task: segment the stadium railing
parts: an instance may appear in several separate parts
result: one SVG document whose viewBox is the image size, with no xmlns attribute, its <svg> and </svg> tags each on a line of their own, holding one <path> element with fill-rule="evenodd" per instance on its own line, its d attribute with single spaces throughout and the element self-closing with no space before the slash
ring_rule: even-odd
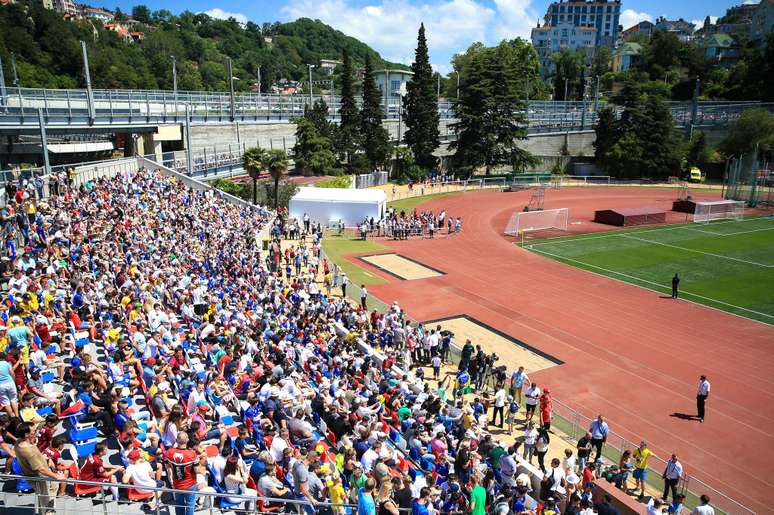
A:
<svg viewBox="0 0 774 515">
<path fill-rule="evenodd" d="M 708 485 L 689 473 L 685 473 L 678 487 L 678 491 L 686 496 L 684 505 L 691 510 L 699 505 L 699 496 L 705 494 L 709 496 L 716 513 L 732 514 L 755 515 L 755 511 Z M 584 415 L 553 397 L 553 409 L 552 430 L 557 430 L 573 443 L 577 443 L 578 439 L 584 435 L 590 426 L 593 419 Z M 609 465 L 618 465 L 622 453 L 626 450 L 634 451 L 640 444 L 631 441 L 614 431 L 610 431 L 602 452 L 602 456 Z M 666 461 L 654 454 L 650 459 L 648 470 L 647 483 L 652 491 L 663 492 L 664 483 L 662 478 L 662 474 L 666 468 Z M 455 364 L 459 362 L 461 348 L 453 343 L 451 349 L 451 356 Z M 495 377 L 489 374 L 484 388 L 495 388 Z M 682 462 L 685 469 L 690 470 L 690 463 Z M 632 478 L 630 473 L 629 479 L 631 483 Z"/>
<path fill-rule="evenodd" d="M 709 496 L 712 504 L 716 511 L 728 514 L 754 514 L 754 511 L 708 485 L 686 471 L 678 486 L 678 491 L 686 495 L 685 504 L 690 510 L 699 505 L 699 496 L 705 494 Z M 594 418 L 588 417 L 553 397 L 553 415 L 552 426 L 558 429 L 575 443 L 587 432 Z M 607 439 L 603 449 L 603 456 L 613 464 L 617 465 L 623 452 L 627 450 L 632 452 L 639 446 L 639 442 L 634 442 L 613 431 L 609 431 Z M 649 458 L 647 484 L 653 489 L 663 493 L 664 483 L 662 477 L 667 465 L 667 461 L 655 454 Z M 690 463 L 682 462 L 685 470 L 690 470 Z"/>
<path fill-rule="evenodd" d="M 35 483 L 65 483 L 74 490 L 77 484 L 79 490 L 91 490 L 95 487 L 100 487 L 97 491 L 87 496 L 79 496 L 71 495 L 51 497 L 54 501 L 53 507 L 58 515 L 93 513 L 103 515 L 124 515 L 128 513 L 141 513 L 139 507 L 143 504 L 155 504 L 155 508 L 145 512 L 160 515 L 172 515 L 177 507 L 182 507 L 175 498 L 175 494 L 191 494 L 196 498 L 197 510 L 206 509 L 208 514 L 218 514 L 230 512 L 256 512 L 265 513 L 264 505 L 280 506 L 278 510 L 271 510 L 276 514 L 297 514 L 302 510 L 310 514 L 324 507 L 334 511 L 338 508 L 354 513 L 357 509 L 355 505 L 321 502 L 313 503 L 303 500 L 215 492 L 211 489 L 207 491 L 189 491 L 160 487 L 140 486 L 121 483 L 104 483 L 72 479 L 57 480 L 46 477 L 32 477 L 7 474 L 0 474 L 0 485 L 6 485 L 10 482 L 16 482 L 15 491 L 4 490 L 0 496 L 3 500 L 3 509 L 18 513 L 35 513 L 40 497 L 34 490 Z M 111 486 L 117 488 L 120 495 L 119 501 L 114 500 L 110 491 Z M 138 488 L 145 492 L 152 492 L 152 495 L 136 494 Z M 90 502 L 91 509 L 87 508 L 84 501 Z M 250 510 L 245 509 L 247 505 L 253 506 Z M 129 509 L 137 506 L 136 510 Z"/>
</svg>

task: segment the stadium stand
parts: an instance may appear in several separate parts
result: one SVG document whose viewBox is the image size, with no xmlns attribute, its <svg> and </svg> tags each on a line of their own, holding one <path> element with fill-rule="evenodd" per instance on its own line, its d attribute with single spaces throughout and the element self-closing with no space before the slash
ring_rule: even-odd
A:
<svg viewBox="0 0 774 515">
<path fill-rule="evenodd" d="M 534 442 L 542 472 L 523 459 L 519 440 L 509 445 L 491 436 L 485 406 L 464 396 L 487 373 L 486 356 L 465 345 L 459 369 L 432 388 L 417 365 L 447 361 L 452 336 L 410 324 L 397 303 L 385 314 L 371 313 L 320 289 L 316 279 L 332 273 L 327 261 L 319 261 L 319 231 L 312 234 L 311 254 L 294 242 L 281 242 L 282 220 L 266 209 L 233 204 L 210 191 L 197 190 L 156 171 L 141 169 L 133 173 L 57 185 L 56 194 L 43 200 L 31 185 L 10 190 L 1 221 L 5 245 L 0 270 L 4 301 L 0 306 L 0 450 L 13 479 L 2 482 L 6 507 L 9 492 L 35 492 L 36 511 L 42 515 L 69 503 L 99 503 L 106 514 L 114 504 L 154 513 L 192 514 L 196 509 L 337 514 L 464 513 L 475 499 L 485 499 L 490 513 L 555 513 L 569 504 L 579 511 L 604 502 L 592 486 L 600 471 L 542 462 L 540 452 L 548 433 L 541 428 Z M 498 378 L 494 404 L 519 411 L 513 399 L 504 400 L 505 379 Z M 546 391 L 539 402 L 542 421 L 550 400 Z M 264 235 L 273 235 L 267 252 L 261 244 Z"/>
</svg>

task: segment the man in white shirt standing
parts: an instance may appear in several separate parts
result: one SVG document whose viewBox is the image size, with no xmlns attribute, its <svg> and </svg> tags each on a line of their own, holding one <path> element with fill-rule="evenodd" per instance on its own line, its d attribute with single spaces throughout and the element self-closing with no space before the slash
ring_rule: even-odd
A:
<svg viewBox="0 0 774 515">
<path fill-rule="evenodd" d="M 531 421 L 534 414 L 540 397 L 542 392 L 538 387 L 537 383 L 531 383 L 525 395 L 526 397 L 525 405 L 526 411 L 526 418 L 527 422 Z"/>
<path fill-rule="evenodd" d="M 668 494 L 671 489 L 672 497 L 674 500 L 677 495 L 677 486 L 683 474 L 683 468 L 681 463 L 680 463 L 676 454 L 672 454 L 671 458 L 667 463 L 663 476 L 664 482 L 665 483 L 662 498 L 664 502 L 668 502 Z"/>
<path fill-rule="evenodd" d="M 705 414 L 705 405 L 709 395 L 711 387 L 710 383 L 705 375 L 701 375 L 698 387 L 697 394 L 697 417 L 702 424 L 704 422 Z"/>
<path fill-rule="evenodd" d="M 710 504 L 710 498 L 706 495 L 701 495 L 700 500 L 701 504 L 692 510 L 691 515 L 715 515 L 714 508 Z"/>
</svg>

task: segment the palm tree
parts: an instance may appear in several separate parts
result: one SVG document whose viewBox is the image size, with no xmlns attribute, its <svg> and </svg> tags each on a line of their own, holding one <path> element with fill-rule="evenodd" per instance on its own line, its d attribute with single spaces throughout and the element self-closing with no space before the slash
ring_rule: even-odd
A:
<svg viewBox="0 0 774 515">
<path fill-rule="evenodd" d="M 275 209 L 277 209 L 279 204 L 278 193 L 280 179 L 287 170 L 288 168 L 288 163 L 287 156 L 284 150 L 275 149 L 266 152 L 263 162 L 264 165 L 268 170 L 271 176 L 274 180 L 274 189 Z"/>
<path fill-rule="evenodd" d="M 259 147 L 253 147 L 246 150 L 243 156 L 243 167 L 248 174 L 253 180 L 253 204 L 257 204 L 257 181 L 262 170 L 264 169 L 267 152 L 263 149 Z"/>
</svg>

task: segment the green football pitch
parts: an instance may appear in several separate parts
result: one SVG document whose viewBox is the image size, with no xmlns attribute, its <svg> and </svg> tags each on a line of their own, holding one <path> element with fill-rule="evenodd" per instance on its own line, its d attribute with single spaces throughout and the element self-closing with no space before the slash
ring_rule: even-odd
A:
<svg viewBox="0 0 774 515">
<path fill-rule="evenodd" d="M 736 221 L 724 220 L 701 224 L 672 225 L 658 228 L 649 227 L 525 242 L 523 248 L 589 271 L 607 276 L 662 293 L 671 293 L 671 277 L 678 272 L 680 276 L 680 297 L 769 324 L 774 324 L 774 217 L 752 217 Z"/>
</svg>

